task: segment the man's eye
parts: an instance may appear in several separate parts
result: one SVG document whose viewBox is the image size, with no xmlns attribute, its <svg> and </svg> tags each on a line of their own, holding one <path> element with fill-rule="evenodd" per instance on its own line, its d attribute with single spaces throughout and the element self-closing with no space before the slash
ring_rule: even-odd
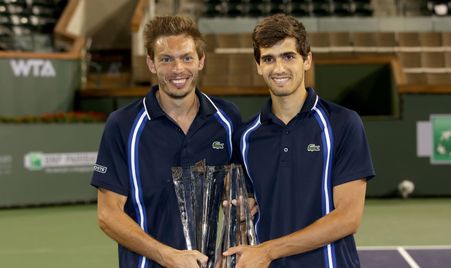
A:
<svg viewBox="0 0 451 268">
<path fill-rule="evenodd" d="M 271 63 L 273 60 L 273 58 L 271 57 L 265 57 L 262 59 L 264 63 Z"/>
<path fill-rule="evenodd" d="M 171 62 L 171 59 L 168 57 L 163 57 L 162 59 L 161 57 L 161 62 L 167 63 Z"/>
<path fill-rule="evenodd" d="M 285 54 L 284 59 L 288 61 L 294 59 L 295 58 L 294 55 L 288 54 L 290 55 L 286 55 Z"/>
<path fill-rule="evenodd" d="M 193 59 L 193 57 L 191 56 L 185 56 L 184 59 L 185 62 L 191 62 Z"/>
</svg>

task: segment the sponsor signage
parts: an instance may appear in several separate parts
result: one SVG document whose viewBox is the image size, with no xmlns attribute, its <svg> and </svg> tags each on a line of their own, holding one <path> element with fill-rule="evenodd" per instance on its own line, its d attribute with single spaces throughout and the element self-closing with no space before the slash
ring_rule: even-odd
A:
<svg viewBox="0 0 451 268">
<path fill-rule="evenodd" d="M 32 152 L 28 152 L 24 157 L 24 166 L 27 170 L 32 171 L 40 171 L 42 170 L 46 172 L 51 173 L 82 172 L 91 172 L 92 168 L 95 163 L 97 156 L 97 152 L 81 152 L 59 153 L 52 153 Z"/>
<path fill-rule="evenodd" d="M 422 157 L 429 157 L 432 164 L 451 164 L 451 114 L 440 114 L 430 116 L 430 121 L 421 121 L 417 122 L 417 156 Z"/>
<path fill-rule="evenodd" d="M 13 157 L 10 155 L 0 154 L 0 176 L 5 175 L 10 175 L 12 172 L 12 167 Z"/>
<path fill-rule="evenodd" d="M 13 72 L 14 76 L 19 77 L 42 77 L 46 78 L 51 77 L 55 77 L 56 73 L 55 69 L 51 61 L 47 60 L 37 59 L 19 59 L 17 60 L 10 60 L 10 65 Z"/>
<path fill-rule="evenodd" d="M 440 164 L 442 163 L 451 164 L 451 115 L 431 115 L 432 136 L 433 142 L 432 141 L 433 148 L 431 158 L 431 162 L 434 163 Z"/>
</svg>

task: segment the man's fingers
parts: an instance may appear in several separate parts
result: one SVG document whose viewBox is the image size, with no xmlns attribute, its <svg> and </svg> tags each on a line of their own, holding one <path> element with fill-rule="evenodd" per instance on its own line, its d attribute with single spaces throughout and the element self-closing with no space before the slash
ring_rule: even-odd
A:
<svg viewBox="0 0 451 268">
<path fill-rule="evenodd" d="M 224 256 L 228 256 L 236 254 L 240 254 L 241 250 L 242 250 L 242 246 L 235 246 L 237 247 L 232 247 L 227 250 L 223 253 Z"/>
<path fill-rule="evenodd" d="M 196 256 L 195 256 L 199 265 L 201 266 L 199 267 L 206 267 L 208 262 L 208 258 L 207 256 L 203 254 L 198 251 L 196 251 Z"/>
<path fill-rule="evenodd" d="M 252 206 L 251 213 L 252 218 L 258 211 L 258 206 L 254 206 L 253 208 Z"/>
<path fill-rule="evenodd" d="M 198 262 L 199 262 L 201 267 L 206 267 L 208 262 L 208 257 L 204 255 L 200 254 L 202 255 L 198 258 Z"/>
<path fill-rule="evenodd" d="M 227 207 L 229 205 L 229 201 L 228 200 L 224 200 L 222 203 L 223 208 L 224 207 Z M 236 207 L 237 203 L 237 201 L 238 200 L 235 199 L 231 200 L 231 204 L 235 205 Z"/>
</svg>

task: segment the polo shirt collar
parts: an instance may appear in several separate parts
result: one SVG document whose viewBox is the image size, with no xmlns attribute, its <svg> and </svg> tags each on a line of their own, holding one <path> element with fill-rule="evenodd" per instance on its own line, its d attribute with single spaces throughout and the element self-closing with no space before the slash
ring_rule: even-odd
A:
<svg viewBox="0 0 451 268">
<path fill-rule="evenodd" d="M 163 116 L 166 116 L 166 114 L 161 107 L 156 97 L 156 93 L 159 89 L 158 85 L 154 85 L 145 97 L 143 101 L 148 118 L 155 118 Z M 208 100 L 200 90 L 196 88 L 195 93 L 198 98 L 200 103 L 198 115 L 205 117 L 209 115 L 214 114 L 216 110 L 212 103 Z"/>
<path fill-rule="evenodd" d="M 310 87 L 306 88 L 307 93 L 307 97 L 303 105 L 299 114 L 306 113 L 310 113 L 316 106 L 318 97 L 314 89 Z M 272 101 L 270 97 L 266 104 L 263 108 L 261 112 L 261 121 L 272 120 L 273 120 L 277 118 L 272 112 Z"/>
</svg>

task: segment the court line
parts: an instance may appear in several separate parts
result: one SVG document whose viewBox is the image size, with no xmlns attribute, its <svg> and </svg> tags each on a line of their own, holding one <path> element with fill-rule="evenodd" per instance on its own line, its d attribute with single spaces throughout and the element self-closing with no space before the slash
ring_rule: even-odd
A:
<svg viewBox="0 0 451 268">
<path fill-rule="evenodd" d="M 398 247 L 397 249 L 400 254 L 404 259 L 410 266 L 412 268 L 420 268 L 420 267 L 410 255 L 403 247 Z"/>
<path fill-rule="evenodd" d="M 369 251 L 376 250 L 396 250 L 400 247 L 401 247 L 408 250 L 439 250 L 443 249 L 447 250 L 451 250 L 451 245 L 413 245 L 409 246 L 359 246 L 356 248 L 359 250 L 365 250 Z"/>
<path fill-rule="evenodd" d="M 58 251 L 57 250 L 50 248 L 39 248 L 35 249 L 14 249 L 4 250 L 0 250 L 0 255 L 9 255 L 28 254 L 45 254 L 50 253 Z"/>
<path fill-rule="evenodd" d="M 10 255 L 29 254 L 44 254 L 62 252 L 74 252 L 74 248 L 66 248 L 60 249 L 62 248 L 46 247 L 41 247 L 43 248 L 39 248 L 17 249 L 0 249 L 0 256 L 3 255 Z M 108 246 L 101 245 L 99 246 L 92 246 L 76 247 L 76 249 L 83 251 L 90 250 L 88 251 L 97 250 L 105 250 L 105 249 L 109 250 L 111 248 Z"/>
</svg>

